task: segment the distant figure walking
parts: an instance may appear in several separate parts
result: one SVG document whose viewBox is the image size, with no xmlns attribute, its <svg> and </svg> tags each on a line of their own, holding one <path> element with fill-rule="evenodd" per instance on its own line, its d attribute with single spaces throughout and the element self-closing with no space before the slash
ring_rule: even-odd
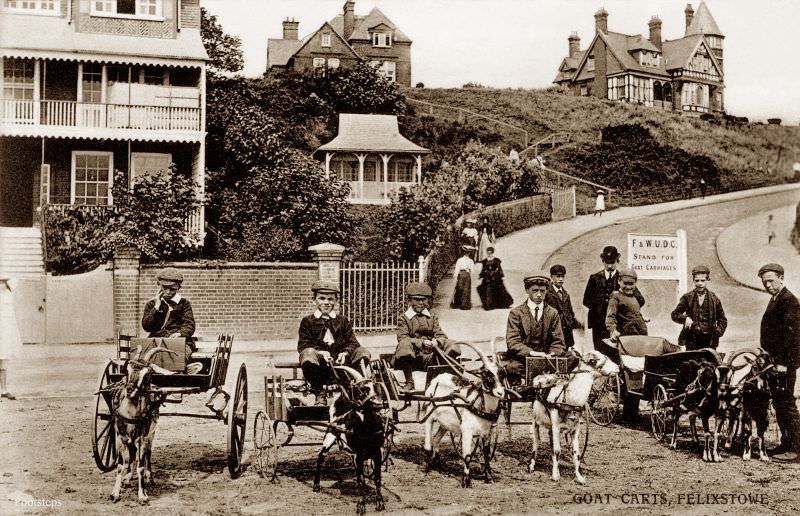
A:
<svg viewBox="0 0 800 516">
<path fill-rule="evenodd" d="M 605 194 L 604 190 L 599 189 L 601 190 L 597 190 L 597 194 L 594 212 L 594 215 L 598 215 L 602 216 L 602 214 L 605 210 Z"/>
<path fill-rule="evenodd" d="M 767 218 L 766 231 L 767 235 L 768 245 L 772 245 L 776 237 L 775 225 L 774 220 L 774 214 L 769 214 Z"/>
<path fill-rule="evenodd" d="M 484 310 L 491 310 L 497 308 L 509 308 L 513 303 L 513 299 L 506 289 L 503 280 L 504 275 L 500 259 L 494 256 L 494 247 L 490 246 L 486 249 L 487 255 L 481 262 L 482 268 L 479 277 L 483 279 L 481 283 L 477 288 Z"/>
<path fill-rule="evenodd" d="M 462 230 L 461 237 L 460 236 L 462 246 L 466 246 L 470 248 L 470 257 L 473 261 L 476 259 L 478 246 L 479 236 L 478 230 L 475 226 L 477 222 L 475 219 L 470 218 L 464 221 L 465 226 Z"/>
<path fill-rule="evenodd" d="M 492 225 L 490 224 L 487 216 L 483 216 L 482 219 L 479 236 L 478 253 L 478 257 L 477 261 L 483 261 L 487 256 L 487 248 L 495 245 L 496 240 Z"/>
<path fill-rule="evenodd" d="M 701 195 L 701 198 L 704 199 L 706 195 L 707 185 L 704 179 L 700 178 L 699 182 L 699 186 Z"/>
<path fill-rule="evenodd" d="M 7 390 L 7 374 L 9 360 L 19 355 L 22 349 L 22 342 L 15 314 L 13 298 L 13 291 L 16 285 L 14 280 L 4 273 L 0 273 L 0 398 L 11 400 L 17 399 Z"/>
<path fill-rule="evenodd" d="M 455 265 L 454 277 L 456 281 L 451 308 L 456 308 L 464 310 L 471 310 L 471 273 L 474 266 L 474 262 L 471 257 L 474 249 L 467 246 L 463 246 L 463 254 L 457 261 Z"/>
</svg>

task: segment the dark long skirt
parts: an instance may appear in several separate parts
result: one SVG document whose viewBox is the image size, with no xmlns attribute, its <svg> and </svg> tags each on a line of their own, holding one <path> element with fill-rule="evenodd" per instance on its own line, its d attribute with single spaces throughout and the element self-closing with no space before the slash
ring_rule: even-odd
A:
<svg viewBox="0 0 800 516">
<path fill-rule="evenodd" d="M 469 271 L 461 270 L 458 275 L 453 297 L 451 304 L 451 308 L 457 308 L 465 310 L 471 309 L 471 275 Z"/>
<path fill-rule="evenodd" d="M 489 310 L 499 308 L 509 308 L 513 303 L 513 299 L 506 289 L 502 279 L 492 280 L 484 279 L 482 283 L 477 287 L 478 293 L 481 299 L 484 309 Z"/>
</svg>

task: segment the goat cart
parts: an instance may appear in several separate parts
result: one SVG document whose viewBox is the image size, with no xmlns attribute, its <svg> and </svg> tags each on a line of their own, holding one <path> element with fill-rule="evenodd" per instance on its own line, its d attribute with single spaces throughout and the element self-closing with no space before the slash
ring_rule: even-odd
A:
<svg viewBox="0 0 800 516">
<path fill-rule="evenodd" d="M 92 449 L 96 465 L 103 472 L 111 471 L 117 466 L 118 454 L 113 408 L 114 391 L 126 382 L 130 364 L 153 365 L 149 380 L 149 387 L 143 393 L 159 406 L 158 417 L 177 416 L 221 420 L 227 425 L 227 459 L 229 473 L 233 479 L 241 473 L 246 428 L 248 393 L 246 368 L 244 362 L 239 368 L 233 398 L 223 390 L 225 384 L 231 352 L 233 337 L 228 335 L 220 335 L 214 348 L 204 348 L 201 342 L 199 350 L 193 352 L 184 338 L 135 338 L 119 334 L 116 342 L 117 357 L 108 361 L 101 375 L 94 408 Z M 225 406 L 208 406 L 211 413 L 161 412 L 159 408 L 168 403 L 181 403 L 184 395 L 200 394 L 214 389 L 212 400 L 224 398 Z M 165 348 L 173 351 L 159 354 L 152 361 L 145 364 L 140 360 L 143 353 L 153 348 Z M 187 361 L 191 367 L 191 373 L 187 373 Z"/>
</svg>

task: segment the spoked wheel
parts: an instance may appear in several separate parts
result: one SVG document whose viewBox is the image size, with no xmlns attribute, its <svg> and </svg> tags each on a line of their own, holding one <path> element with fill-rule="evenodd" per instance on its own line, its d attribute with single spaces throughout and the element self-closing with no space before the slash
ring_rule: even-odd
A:
<svg viewBox="0 0 800 516">
<path fill-rule="evenodd" d="M 607 426 L 613 421 L 619 410 L 621 398 L 621 381 L 619 375 L 616 374 L 611 376 L 600 378 L 593 386 L 590 395 L 590 415 L 593 422 L 602 426 Z"/>
<path fill-rule="evenodd" d="M 589 423 L 591 410 L 588 404 L 584 408 L 584 410 L 580 412 L 579 419 L 576 426 L 576 431 L 580 430 L 579 449 L 579 460 L 583 460 L 587 447 L 588 449 L 589 433 Z"/>
<path fill-rule="evenodd" d="M 652 433 L 659 441 L 663 441 L 667 435 L 670 415 L 669 408 L 665 405 L 668 398 L 665 387 L 660 383 L 654 390 L 652 396 L 651 425 Z"/>
<path fill-rule="evenodd" d="M 92 449 L 95 463 L 102 472 L 107 472 L 114 469 L 117 461 L 116 438 L 116 432 L 111 410 L 113 393 L 106 389 L 111 382 L 110 374 L 116 371 L 118 366 L 114 361 L 109 361 L 101 375 L 94 408 Z"/>
<path fill-rule="evenodd" d="M 258 472 L 262 477 L 274 482 L 277 472 L 277 455 L 278 445 L 272 420 L 262 411 L 259 411 L 256 416 L 254 424 L 254 433 L 255 465 Z"/>
<path fill-rule="evenodd" d="M 247 376 L 245 363 L 241 364 L 238 374 L 233 402 L 228 411 L 227 426 L 227 441 L 228 467 L 231 478 L 235 478 L 239 476 L 242 470 L 242 458 L 244 449 L 246 428 L 247 410 Z"/>
</svg>

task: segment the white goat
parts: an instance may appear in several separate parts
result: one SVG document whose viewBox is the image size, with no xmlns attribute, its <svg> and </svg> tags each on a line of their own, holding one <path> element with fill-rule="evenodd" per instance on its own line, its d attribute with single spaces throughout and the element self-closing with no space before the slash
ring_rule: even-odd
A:
<svg viewBox="0 0 800 516">
<path fill-rule="evenodd" d="M 494 362 L 489 360 L 471 344 L 463 343 L 476 351 L 482 360 L 483 366 L 479 371 L 458 376 L 450 373 L 443 373 L 434 378 L 425 393 L 428 400 L 423 405 L 426 414 L 424 418 L 425 437 L 424 448 L 428 453 L 426 472 L 430 470 L 437 453 L 440 440 L 448 432 L 461 435 L 461 457 L 464 462 L 462 487 L 466 488 L 471 487 L 470 464 L 473 453 L 473 439 L 483 438 L 483 451 L 487 484 L 493 481 L 490 465 L 491 445 L 490 437 L 501 408 L 500 404 L 506 393 L 501 375 L 502 370 Z"/>
<path fill-rule="evenodd" d="M 610 376 L 619 372 L 618 366 L 604 355 L 595 351 L 589 351 L 581 357 L 581 364 L 572 372 L 567 380 L 563 380 L 554 375 L 541 375 L 535 378 L 532 387 L 543 389 L 549 387 L 548 391 L 542 391 L 543 398 L 537 398 L 533 404 L 533 422 L 531 427 L 532 443 L 532 455 L 529 465 L 529 473 L 534 471 L 539 443 L 539 427 L 547 427 L 551 432 L 552 458 L 552 481 L 560 481 L 559 462 L 561 451 L 560 434 L 565 434 L 565 442 L 572 442 L 572 454 L 576 481 L 580 484 L 585 484 L 586 480 L 580 471 L 580 430 L 578 422 L 587 402 L 594 379 L 600 376 Z"/>
</svg>

